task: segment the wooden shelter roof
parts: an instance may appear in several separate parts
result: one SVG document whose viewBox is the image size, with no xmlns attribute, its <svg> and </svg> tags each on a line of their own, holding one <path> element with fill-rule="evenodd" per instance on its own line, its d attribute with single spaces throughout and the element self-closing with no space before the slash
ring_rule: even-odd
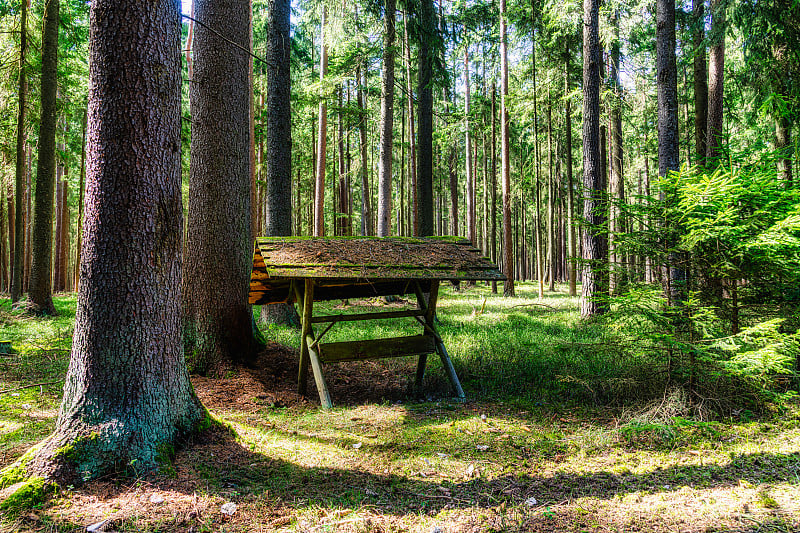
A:
<svg viewBox="0 0 800 533">
<path fill-rule="evenodd" d="M 404 294 L 390 285 L 417 280 L 477 280 L 500 281 L 506 279 L 499 269 L 464 237 L 260 237 L 256 239 L 251 282 L 250 303 L 260 304 L 291 300 L 292 296 L 288 288 L 289 280 L 314 279 L 322 285 L 350 285 L 358 291 L 358 284 L 368 284 L 372 292 L 383 283 L 388 294 Z M 348 297 L 358 297 L 357 293 Z"/>
</svg>

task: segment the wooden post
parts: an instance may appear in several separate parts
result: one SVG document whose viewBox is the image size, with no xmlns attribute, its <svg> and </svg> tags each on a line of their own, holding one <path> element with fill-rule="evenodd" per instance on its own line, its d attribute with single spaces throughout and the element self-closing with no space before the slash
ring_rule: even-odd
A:
<svg viewBox="0 0 800 533">
<path fill-rule="evenodd" d="M 308 351 L 308 345 L 306 338 L 311 330 L 311 319 L 313 307 L 313 281 L 306 279 L 303 290 L 299 289 L 301 281 L 297 280 L 293 281 L 295 290 L 297 304 L 300 309 L 302 333 L 301 334 L 301 348 L 298 381 L 298 393 L 302 395 L 306 395 L 307 385 L 307 374 L 309 358 Z"/>
<path fill-rule="evenodd" d="M 421 391 L 427 362 L 427 354 L 422 354 L 418 356 L 418 361 L 415 379 L 414 390 L 415 394 L 419 395 Z M 418 281 L 415 284 L 415 291 L 418 302 L 418 307 L 425 312 L 425 316 L 426 325 L 428 322 L 429 307 L 425 299 L 424 294 Z"/>
<path fill-rule="evenodd" d="M 427 325 L 434 333 L 436 351 L 439 355 L 444 369 L 457 397 L 462 400 L 466 397 L 440 335 L 436 329 L 434 321 L 437 302 L 438 300 L 439 280 L 432 280 L 431 283 L 430 297 L 429 297 L 425 319 Z"/>
</svg>

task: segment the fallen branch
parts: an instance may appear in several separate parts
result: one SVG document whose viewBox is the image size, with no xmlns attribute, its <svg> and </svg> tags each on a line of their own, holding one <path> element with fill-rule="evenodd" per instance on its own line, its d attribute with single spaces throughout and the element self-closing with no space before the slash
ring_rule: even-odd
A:
<svg viewBox="0 0 800 533">
<path fill-rule="evenodd" d="M 3 390 L 0 390 L 0 395 L 27 389 L 37 387 L 56 384 L 63 382 L 63 378 L 62 380 L 58 380 L 49 382 L 45 382 L 27 385 L 15 388 Z"/>
</svg>

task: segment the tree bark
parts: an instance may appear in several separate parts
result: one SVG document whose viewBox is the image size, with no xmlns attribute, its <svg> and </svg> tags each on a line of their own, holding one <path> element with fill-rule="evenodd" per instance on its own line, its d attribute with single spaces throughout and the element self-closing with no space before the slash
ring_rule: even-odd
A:
<svg viewBox="0 0 800 533">
<path fill-rule="evenodd" d="M 248 0 L 196 0 L 196 16 L 204 25 L 195 29 L 194 61 L 195 75 L 190 91 L 192 134 L 186 254 L 184 273 L 184 343 L 191 370 L 205 374 L 221 376 L 233 363 L 251 360 L 258 347 L 253 329 L 252 310 L 247 301 L 252 264 L 250 147 L 249 131 L 250 101 L 248 78 L 249 56 L 241 50 L 234 48 L 208 28 L 214 28 L 232 42 L 242 43 L 247 50 L 249 27 Z"/>
<path fill-rule="evenodd" d="M 659 176 L 664 177 L 670 173 L 679 170 L 678 106 L 677 96 L 676 38 L 675 31 L 675 3 L 670 0 L 657 0 L 657 86 L 658 108 L 658 144 Z M 667 248 L 670 252 L 669 265 L 669 296 L 672 305 L 678 305 L 685 300 L 686 280 L 685 257 L 673 251 L 676 242 L 667 242 Z M 709 120 L 709 139 L 707 159 L 714 159 L 711 137 L 713 127 Z M 672 201 L 671 197 L 666 199 L 668 204 Z M 714 105 L 710 102 L 710 109 Z"/>
<path fill-rule="evenodd" d="M 792 164 L 793 148 L 791 136 L 791 122 L 789 117 L 781 115 L 776 120 L 776 147 L 779 153 L 777 163 L 778 179 L 782 181 L 787 189 L 791 188 L 793 180 L 792 169 Z"/>
<path fill-rule="evenodd" d="M 395 77 L 394 66 L 395 60 L 395 24 L 396 0 L 385 0 L 384 31 L 383 69 L 382 82 L 379 167 L 378 172 L 378 219 L 377 236 L 389 236 L 391 229 L 391 203 L 393 144 L 394 89 Z"/>
<path fill-rule="evenodd" d="M 465 46 L 464 55 L 464 69 L 463 73 L 464 93 L 465 99 L 464 103 L 465 149 L 465 163 L 466 185 L 465 199 L 466 217 L 466 229 L 467 237 L 474 246 L 476 242 L 475 179 L 474 173 L 473 162 L 472 140 L 470 129 L 470 96 L 469 51 L 468 46 Z"/>
<path fill-rule="evenodd" d="M 406 73 L 408 100 L 409 148 L 409 173 L 411 193 L 411 217 L 412 233 L 415 237 L 419 235 L 419 206 L 417 184 L 417 170 L 418 166 L 417 155 L 417 145 L 415 131 L 414 95 L 413 88 L 411 70 L 411 50 L 408 32 L 408 12 L 406 11 L 404 15 L 404 38 L 406 54 Z"/>
<path fill-rule="evenodd" d="M 707 135 L 708 101 L 707 60 L 705 42 L 705 19 L 704 15 L 705 5 L 705 0 L 693 0 L 693 24 L 694 30 L 693 35 L 694 57 L 693 62 L 694 84 L 694 117 L 695 155 L 697 164 L 703 165 L 705 160 Z"/>
<path fill-rule="evenodd" d="M 180 31 L 178 3 L 170 1 L 149 2 L 94 0 L 91 7 L 88 180 L 82 282 L 77 305 L 75 334 L 59 417 L 55 429 L 24 466 L 26 473 L 68 485 L 119 471 L 120 465 L 133 465 L 141 472 L 156 467 L 157 460 L 182 437 L 197 428 L 205 415 L 192 390 L 184 360 L 181 339 L 180 278 L 181 266 L 180 79 Z"/>
<path fill-rule="evenodd" d="M 78 213 L 76 227 L 76 257 L 74 269 L 74 274 L 73 289 L 75 292 L 79 291 L 80 273 L 80 265 L 82 249 L 82 230 L 84 195 L 85 169 L 86 142 L 87 120 L 87 114 L 88 110 L 84 110 L 82 125 L 82 133 L 79 186 L 78 192 L 79 196 L 78 207 Z"/>
<path fill-rule="evenodd" d="M 47 315 L 56 314 L 52 298 L 52 229 L 55 168 L 56 105 L 59 9 L 59 0 L 49 0 L 46 5 L 44 17 L 44 32 L 42 40 L 41 105 L 41 117 L 39 135 L 39 151 L 37 163 L 37 176 L 35 194 L 35 210 L 32 249 L 33 257 L 32 261 L 29 297 L 34 312 Z"/>
<path fill-rule="evenodd" d="M 363 87 L 366 87 L 366 72 L 362 72 L 360 68 L 357 71 L 357 78 L 360 80 L 363 73 L 363 81 L 359 82 L 359 87 L 357 93 L 357 104 L 362 113 L 359 122 L 360 144 L 361 172 L 362 205 L 361 232 L 362 235 L 372 235 L 372 220 L 370 196 L 368 173 L 369 168 L 368 155 L 367 132 L 366 104 L 364 91 Z"/>
<path fill-rule="evenodd" d="M 569 236 L 569 249 L 568 253 L 569 273 L 569 296 L 577 296 L 576 283 L 577 282 L 576 265 L 576 236 L 574 216 L 574 194 L 573 171 L 572 140 L 571 103 L 571 99 L 569 95 L 571 91 L 570 70 L 570 63 L 571 59 L 570 54 L 569 47 L 567 47 L 565 59 L 565 106 L 566 154 L 567 194 L 567 225 Z"/>
<path fill-rule="evenodd" d="M 605 232 L 606 213 L 605 196 L 606 187 L 601 150 L 602 141 L 600 137 L 600 62 L 601 58 L 599 38 L 599 0 L 584 0 L 583 28 L 583 46 L 584 50 L 583 83 L 584 92 L 583 119 L 584 208 L 583 213 L 585 228 L 583 235 L 583 256 L 584 264 L 581 301 L 581 317 L 586 318 L 602 314 L 607 311 L 606 293 L 607 289 L 606 266 L 607 243 Z"/>
<path fill-rule="evenodd" d="M 707 138 L 707 145 L 706 158 L 710 164 L 717 166 L 720 162 L 721 148 L 723 133 L 723 101 L 724 79 L 725 43 L 726 20 L 725 11 L 725 3 L 718 0 L 712 0 L 710 5 L 712 18 L 712 24 L 709 38 L 712 43 L 710 47 L 709 71 Z"/>
<path fill-rule="evenodd" d="M 418 212 L 419 228 L 419 236 L 429 236 L 434 234 L 433 189 L 433 86 L 433 76 L 434 54 L 433 45 L 436 38 L 436 21 L 433 0 L 421 0 L 420 19 L 418 90 L 418 144 L 417 194 L 419 206 Z"/>
<path fill-rule="evenodd" d="M 611 201 L 609 205 L 609 229 L 608 236 L 610 265 L 609 290 L 612 295 L 616 295 L 624 279 L 625 265 L 624 255 L 619 251 L 617 242 L 619 237 L 624 231 L 624 222 L 622 218 L 622 206 L 625 202 L 624 187 L 623 162 L 622 117 L 622 87 L 620 79 L 620 62 L 619 13 L 615 12 L 612 19 L 614 36 L 610 49 L 610 60 L 612 92 L 612 103 L 610 113 L 611 153 L 611 178 L 610 189 Z"/>
<path fill-rule="evenodd" d="M 27 82 L 27 27 L 28 5 L 26 0 L 20 0 L 20 48 L 18 94 L 18 104 L 16 142 L 15 188 L 14 197 L 15 208 L 14 225 L 14 236 L 11 294 L 12 303 L 19 301 L 22 295 L 24 259 L 25 248 L 24 243 L 24 222 L 23 211 L 24 185 L 26 173 L 25 127 L 26 115 L 26 101 L 28 89 Z"/>
<path fill-rule="evenodd" d="M 324 95 L 320 100 L 318 118 L 318 137 L 314 210 L 314 236 L 321 236 L 325 235 L 324 214 L 324 201 L 326 162 L 327 120 L 327 103 Z M 321 24 L 321 30 L 320 81 L 323 81 L 327 73 L 328 55 L 325 33 L 327 21 L 327 8 L 324 7 Z"/>
<path fill-rule="evenodd" d="M 508 75 L 508 47 L 506 29 L 506 0 L 500 0 L 500 41 L 501 75 L 501 172 L 503 214 L 503 224 L 504 272 L 507 278 L 504 284 L 504 296 L 509 297 L 515 296 L 513 254 L 511 227 L 511 193 L 510 170 L 510 141 L 508 101 L 509 90 Z"/>
<path fill-rule="evenodd" d="M 267 81 L 266 130 L 267 149 L 266 160 L 264 231 L 265 236 L 288 236 L 292 234 L 292 215 L 291 211 L 292 195 L 292 139 L 291 135 L 290 18 L 291 6 L 289 0 L 271 0 L 268 11 Z M 286 304 L 278 304 L 261 307 L 261 323 L 297 324 L 296 313 L 293 306 Z"/>
</svg>

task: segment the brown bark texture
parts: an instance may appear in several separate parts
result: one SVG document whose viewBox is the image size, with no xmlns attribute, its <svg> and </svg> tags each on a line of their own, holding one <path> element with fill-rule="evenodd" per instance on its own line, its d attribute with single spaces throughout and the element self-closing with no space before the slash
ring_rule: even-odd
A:
<svg viewBox="0 0 800 533">
<path fill-rule="evenodd" d="M 600 116 L 600 56 L 599 31 L 599 0 L 584 0 L 583 31 L 584 60 L 583 73 L 584 100 L 583 107 L 583 134 L 584 206 L 583 215 L 585 228 L 583 234 L 583 277 L 581 301 L 581 316 L 586 318 L 604 313 L 607 309 L 606 295 L 607 285 L 606 257 L 607 259 L 606 210 L 605 193 L 606 189 L 604 164 L 601 155 Z"/>
<path fill-rule="evenodd" d="M 421 0 L 420 21 L 418 88 L 418 154 L 417 187 L 419 236 L 429 236 L 434 234 L 433 189 L 433 90 L 432 86 L 433 76 L 434 55 L 433 46 L 436 35 L 436 24 L 433 0 Z"/>
<path fill-rule="evenodd" d="M 509 90 L 508 73 L 508 47 L 506 29 L 506 0 L 500 0 L 500 44 L 501 66 L 501 111 L 500 115 L 501 137 L 501 176 L 503 219 L 503 237 L 504 273 L 507 278 L 504 284 L 504 296 L 510 297 L 515 295 L 514 279 L 513 248 L 511 231 L 511 192 L 510 169 L 510 141 L 508 101 Z"/>
<path fill-rule="evenodd" d="M 132 464 L 141 471 L 154 467 L 165 446 L 171 447 L 180 436 L 194 430 L 205 415 L 192 390 L 183 355 L 181 339 L 180 278 L 181 269 L 180 76 L 180 27 L 177 3 L 165 0 L 147 3 L 115 0 L 94 0 L 90 10 L 90 74 L 87 189 L 83 255 L 74 340 L 61 409 L 54 434 L 49 437 L 25 465 L 28 473 L 62 483 L 76 484 Z"/>
<path fill-rule="evenodd" d="M 24 182 L 26 173 L 25 132 L 27 85 L 26 59 L 27 53 L 27 19 L 28 11 L 27 2 L 23 1 L 19 3 L 21 7 L 20 22 L 21 26 L 19 68 L 17 128 L 16 135 L 16 154 L 14 200 L 14 221 L 13 228 L 15 245 L 12 246 L 12 268 L 11 299 L 12 303 L 18 302 L 22 294 L 23 281 L 24 229 L 23 204 L 24 190 Z"/>
<path fill-rule="evenodd" d="M 391 229 L 391 198 L 392 176 L 393 144 L 394 85 L 395 81 L 394 63 L 395 59 L 395 26 L 396 0 L 385 0 L 384 29 L 383 72 L 381 95 L 381 112 L 378 173 L 377 236 L 389 236 Z"/>
<path fill-rule="evenodd" d="M 707 58 L 705 43 L 704 19 L 705 5 L 705 0 L 693 0 L 692 22 L 694 30 L 693 35 L 694 54 L 693 63 L 694 85 L 694 106 L 695 156 L 698 164 L 702 164 L 705 160 L 706 148 L 708 101 Z"/>
<path fill-rule="evenodd" d="M 318 125 L 318 139 L 314 203 L 313 236 L 323 236 L 325 232 L 324 217 L 324 201 L 327 146 L 327 103 L 324 97 L 319 102 Z M 325 36 L 325 31 L 327 15 L 327 8 L 324 8 L 321 24 L 321 46 L 320 69 L 320 81 L 324 80 L 327 70 L 328 54 Z"/>
<path fill-rule="evenodd" d="M 59 0 L 51 0 L 46 4 L 44 20 L 44 32 L 42 46 L 41 94 L 41 115 L 39 135 L 39 152 L 37 162 L 37 176 L 35 194 L 35 206 L 32 249 L 32 260 L 29 298 L 34 312 L 49 315 L 56 314 L 52 298 L 52 249 L 53 231 L 52 226 L 55 165 L 56 106 L 59 5 Z"/>
<path fill-rule="evenodd" d="M 249 30 L 248 0 L 196 0 L 196 18 L 204 24 L 195 28 L 194 53 L 194 77 L 190 92 L 192 134 L 186 251 L 184 271 L 184 343 L 191 370 L 206 374 L 219 375 L 233 362 L 245 361 L 254 355 L 257 345 L 253 332 L 251 308 L 248 303 L 249 281 L 252 264 L 249 111 L 248 54 L 232 46 L 206 27 L 215 28 L 229 40 L 247 47 Z"/>
<path fill-rule="evenodd" d="M 721 148 L 723 133 L 723 102 L 724 80 L 725 44 L 726 18 L 725 13 L 726 2 L 718 0 L 712 0 L 711 5 L 712 24 L 709 37 L 711 42 L 709 60 L 708 113 L 706 159 L 711 164 L 718 164 L 721 153 Z"/>
</svg>

